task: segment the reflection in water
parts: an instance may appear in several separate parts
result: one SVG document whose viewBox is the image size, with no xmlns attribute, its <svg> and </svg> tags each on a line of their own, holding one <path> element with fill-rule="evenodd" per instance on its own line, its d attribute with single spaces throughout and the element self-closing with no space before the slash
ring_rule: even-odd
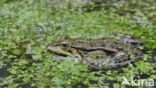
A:
<svg viewBox="0 0 156 88">
<path fill-rule="evenodd" d="M 155 63 L 156 63 L 156 52 L 155 50 L 152 54 L 152 62 Z"/>
</svg>

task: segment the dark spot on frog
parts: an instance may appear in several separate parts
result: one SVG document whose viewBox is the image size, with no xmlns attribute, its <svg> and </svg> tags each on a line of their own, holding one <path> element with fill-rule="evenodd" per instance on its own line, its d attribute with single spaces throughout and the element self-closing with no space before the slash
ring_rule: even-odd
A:
<svg viewBox="0 0 156 88">
<path fill-rule="evenodd" d="M 94 46 L 91 42 L 90 45 L 92 48 Z"/>
<path fill-rule="evenodd" d="M 100 59 L 99 56 L 96 56 L 95 60 L 96 59 Z"/>
</svg>

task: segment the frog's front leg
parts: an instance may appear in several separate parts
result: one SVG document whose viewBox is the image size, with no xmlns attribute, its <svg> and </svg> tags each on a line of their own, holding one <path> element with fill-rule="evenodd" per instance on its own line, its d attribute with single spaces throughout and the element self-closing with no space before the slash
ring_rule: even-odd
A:
<svg viewBox="0 0 156 88">
<path fill-rule="evenodd" d="M 71 48 L 71 52 L 74 57 L 76 60 L 77 61 L 78 61 L 82 60 L 82 56 L 80 54 L 77 49 L 73 48 Z"/>
</svg>

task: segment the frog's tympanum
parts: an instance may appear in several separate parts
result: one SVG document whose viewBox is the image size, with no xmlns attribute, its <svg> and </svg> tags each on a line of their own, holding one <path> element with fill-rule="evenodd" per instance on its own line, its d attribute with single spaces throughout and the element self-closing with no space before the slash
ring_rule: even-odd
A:
<svg viewBox="0 0 156 88">
<path fill-rule="evenodd" d="M 69 56 L 76 60 L 77 61 L 82 61 L 82 62 L 87 64 L 90 67 L 98 69 L 107 68 L 115 68 L 124 66 L 141 58 L 142 58 L 142 53 L 140 49 L 140 47 L 143 43 L 144 42 L 135 39 L 130 36 L 123 36 L 119 38 L 107 37 L 98 38 L 94 39 L 90 38 L 89 39 L 81 38 L 70 38 L 65 36 L 60 39 L 48 45 L 48 50 L 54 53 L 59 58 L 54 58 L 57 59 Z"/>
</svg>

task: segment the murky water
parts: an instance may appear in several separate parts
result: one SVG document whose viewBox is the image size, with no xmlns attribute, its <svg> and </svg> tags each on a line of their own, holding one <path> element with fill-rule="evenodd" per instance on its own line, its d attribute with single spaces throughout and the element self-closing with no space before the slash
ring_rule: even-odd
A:
<svg viewBox="0 0 156 88">
<path fill-rule="evenodd" d="M 156 52 L 155 50 L 152 54 L 152 62 L 155 63 L 156 63 Z"/>
<path fill-rule="evenodd" d="M 5 69 L 1 68 L 0 71 L 0 78 L 4 78 L 8 76 L 9 75 L 9 71 L 8 73 Z"/>
</svg>

